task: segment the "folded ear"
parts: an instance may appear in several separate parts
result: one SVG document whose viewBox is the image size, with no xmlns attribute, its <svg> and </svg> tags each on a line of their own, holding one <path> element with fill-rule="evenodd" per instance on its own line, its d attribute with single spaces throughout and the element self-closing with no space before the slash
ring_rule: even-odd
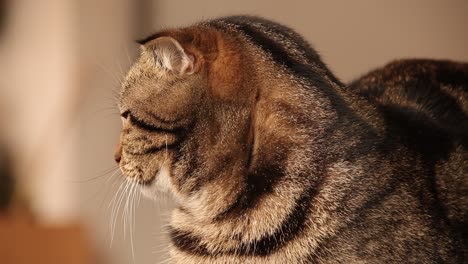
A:
<svg viewBox="0 0 468 264">
<path fill-rule="evenodd" d="M 194 59 L 193 55 L 186 53 L 183 48 L 178 41 L 171 37 L 160 37 L 145 45 L 145 49 L 153 53 L 155 64 L 159 67 L 164 68 L 176 74 L 192 74 L 194 71 Z"/>
</svg>

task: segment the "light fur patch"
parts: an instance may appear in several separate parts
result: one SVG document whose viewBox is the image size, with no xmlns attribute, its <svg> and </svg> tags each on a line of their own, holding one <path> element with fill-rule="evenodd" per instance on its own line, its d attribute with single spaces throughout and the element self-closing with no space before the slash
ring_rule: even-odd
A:
<svg viewBox="0 0 468 264">
<path fill-rule="evenodd" d="M 151 199 L 155 200 L 163 193 L 170 193 L 171 189 L 170 170 L 168 166 L 167 165 L 163 165 L 155 177 L 155 179 L 151 184 L 142 186 L 141 189 L 142 193 L 147 197 Z"/>
</svg>

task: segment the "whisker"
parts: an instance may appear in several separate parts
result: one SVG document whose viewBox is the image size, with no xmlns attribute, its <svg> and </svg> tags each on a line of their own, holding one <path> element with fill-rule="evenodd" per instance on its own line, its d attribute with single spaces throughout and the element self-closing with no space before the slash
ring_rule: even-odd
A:
<svg viewBox="0 0 468 264">
<path fill-rule="evenodd" d="M 126 197 L 125 201 L 124 208 L 122 216 L 123 224 L 123 228 L 124 240 L 126 237 L 127 222 L 128 214 L 128 206 L 129 202 L 130 194 L 133 189 L 133 185 L 131 180 L 127 180 L 129 185 L 129 187 L 126 193 Z"/>
<path fill-rule="evenodd" d="M 120 208 L 123 201 L 126 193 L 128 192 L 129 182 L 130 181 L 126 181 L 126 183 L 125 187 L 121 193 L 117 203 L 116 206 L 114 215 L 113 220 L 113 224 L 111 224 L 112 231 L 111 246 L 114 236 L 115 229 L 119 212 L 120 212 Z"/>
<path fill-rule="evenodd" d="M 114 228 L 113 225 L 116 212 L 118 203 L 119 199 L 120 200 L 126 186 L 126 182 L 124 181 L 123 181 L 120 186 L 116 193 L 116 194 L 113 199 L 113 200 L 109 206 L 112 205 L 111 214 L 111 226 L 112 236 Z"/>
<path fill-rule="evenodd" d="M 137 203 L 139 207 L 141 199 L 142 194 L 141 190 L 138 195 L 138 202 Z"/>
<path fill-rule="evenodd" d="M 165 246 L 165 247 L 159 250 L 156 250 L 150 252 L 153 254 L 159 254 L 157 255 L 168 253 L 169 249 L 169 246 Z"/>
<path fill-rule="evenodd" d="M 133 183 L 133 191 L 131 200 L 130 211 L 130 225 L 129 227 L 131 247 L 132 251 L 132 255 L 133 263 L 135 263 L 134 243 L 133 238 L 135 227 L 135 209 L 134 202 L 136 193 L 138 190 L 138 186 L 136 182 L 134 180 Z"/>
<path fill-rule="evenodd" d="M 107 175 L 110 173 L 115 173 L 115 171 L 119 168 L 116 166 L 114 166 L 110 168 L 105 170 L 101 173 L 96 176 L 87 179 L 79 180 L 71 180 L 72 183 L 84 183 L 98 179 Z"/>
<path fill-rule="evenodd" d="M 119 67 L 120 72 L 120 76 L 124 76 L 125 76 L 125 72 L 124 72 L 121 64 L 118 60 L 117 62 L 117 66 Z M 121 84 L 123 82 L 122 77 L 119 78 Z"/>
<path fill-rule="evenodd" d="M 125 44 L 124 47 L 125 51 L 128 61 L 129 64 L 133 64 L 132 63 L 128 50 L 128 48 Z"/>
<path fill-rule="evenodd" d="M 115 189 L 115 185 L 120 181 L 118 180 L 123 178 L 118 177 L 114 177 L 114 175 L 118 175 L 120 174 L 120 170 L 118 170 L 116 174 L 112 174 L 105 182 L 105 183 L 100 186 L 109 186 L 109 184 L 108 184 L 111 180 L 113 181 L 107 189 L 105 194 L 98 208 L 100 212 L 102 209 L 102 205 L 103 207 L 104 203 L 110 192 L 110 191 Z"/>
<path fill-rule="evenodd" d="M 138 185 L 138 182 L 136 182 L 134 183 L 135 187 L 135 191 L 132 200 L 133 217 L 133 231 L 135 230 L 136 220 L 136 199 L 139 193 L 140 193 Z"/>
<path fill-rule="evenodd" d="M 113 227 L 115 208 L 116 206 L 116 202 L 119 198 L 116 197 L 121 197 L 119 195 L 123 190 L 125 182 L 124 180 L 120 185 L 118 189 L 113 198 L 109 204 L 108 208 L 112 206 L 110 218 L 110 223 L 111 237 L 110 246 L 112 246 L 112 244 L 114 236 L 114 227 Z"/>
<path fill-rule="evenodd" d="M 111 77 L 114 78 L 112 79 L 118 83 L 116 84 L 120 84 L 122 81 L 118 76 L 113 73 L 101 64 L 102 63 L 96 62 L 96 65 L 107 74 Z"/>
<path fill-rule="evenodd" d="M 99 189 L 95 191 L 95 192 L 88 197 L 87 198 L 83 198 L 83 201 L 87 203 L 95 199 L 96 199 L 101 192 L 100 192 L 105 184 L 101 182 L 97 188 Z M 114 172 L 110 175 L 106 181 L 108 181 L 114 177 L 119 171 L 117 167 Z M 109 194 L 110 189 L 107 189 L 106 195 L 107 196 L 108 192 Z M 104 198 L 101 203 L 101 206 L 104 201 Z M 90 181 L 92 180 L 87 180 Z"/>
<path fill-rule="evenodd" d="M 169 257 L 169 258 L 160 262 L 159 264 L 169 263 L 170 260 L 171 262 L 172 258 L 173 257 Z"/>
</svg>

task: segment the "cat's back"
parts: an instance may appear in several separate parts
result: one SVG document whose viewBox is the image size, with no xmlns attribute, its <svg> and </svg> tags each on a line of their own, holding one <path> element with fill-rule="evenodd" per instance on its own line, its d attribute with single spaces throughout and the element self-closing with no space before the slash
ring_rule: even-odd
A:
<svg viewBox="0 0 468 264">
<path fill-rule="evenodd" d="M 466 142 L 468 133 L 468 63 L 461 63 L 443 60 L 410 59 L 412 60 L 400 60 L 392 62 L 379 69 L 372 71 L 348 85 L 348 89 L 363 96 L 371 102 L 381 108 L 385 113 L 399 115 L 403 118 L 428 124 L 434 128 L 442 130 L 450 135 Z"/>
<path fill-rule="evenodd" d="M 456 233 L 460 234 L 466 246 L 468 241 L 468 64 L 449 61 L 413 59 L 396 61 L 376 70 L 372 71 L 348 85 L 347 90 L 363 97 L 377 108 L 384 117 L 386 125 L 386 143 L 391 144 L 396 141 L 402 142 L 417 155 L 421 155 L 428 177 L 428 182 L 433 185 L 433 191 L 437 196 L 440 203 L 440 209 L 450 221 Z"/>
</svg>

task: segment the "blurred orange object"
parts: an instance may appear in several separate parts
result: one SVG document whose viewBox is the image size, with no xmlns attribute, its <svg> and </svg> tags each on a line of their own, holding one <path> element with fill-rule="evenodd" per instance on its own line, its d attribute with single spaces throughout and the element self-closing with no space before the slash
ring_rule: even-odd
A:
<svg viewBox="0 0 468 264">
<path fill-rule="evenodd" d="M 65 264 L 92 264 L 96 263 L 83 228 L 79 224 L 74 224 L 63 226 L 42 226 L 37 224 L 30 215 L 24 212 L 15 212 L 12 214 L 4 215 L 0 215 L 0 263 L 5 264 L 28 264 L 32 263 L 39 264 Z"/>
</svg>

